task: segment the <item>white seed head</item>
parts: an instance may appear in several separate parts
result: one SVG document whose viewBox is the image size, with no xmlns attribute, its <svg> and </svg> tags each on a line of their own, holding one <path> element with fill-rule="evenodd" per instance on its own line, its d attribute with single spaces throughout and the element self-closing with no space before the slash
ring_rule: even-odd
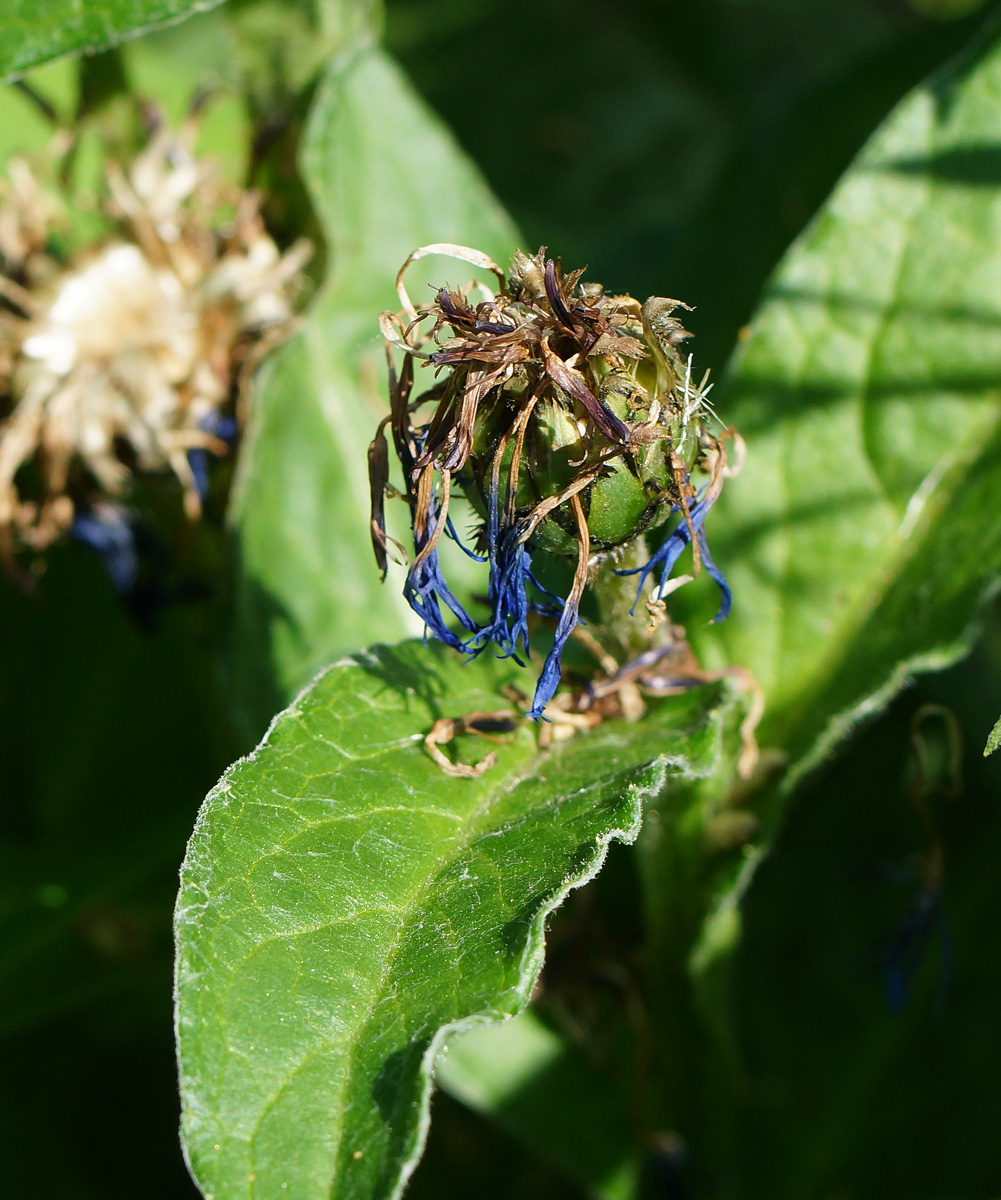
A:
<svg viewBox="0 0 1001 1200">
<path fill-rule="evenodd" d="M 7 559 L 18 541 L 41 549 L 61 533 L 73 518 L 73 470 L 106 494 L 121 494 L 132 476 L 118 449 L 127 442 L 141 471 L 172 470 L 183 487 L 186 512 L 195 518 L 201 502 L 187 454 L 192 449 L 226 450 L 211 430 L 213 416 L 231 404 L 260 354 L 288 332 L 309 246 L 303 241 L 282 254 L 262 225 L 254 196 L 216 182 L 212 165 L 192 154 L 193 122 L 179 135 L 161 128 L 127 170 L 112 161 L 107 168 L 108 237 L 63 262 L 45 248 L 62 207 L 21 158 L 12 160 L 9 180 L 0 199 L 0 255 L 7 273 L 0 276 L 0 297 L 9 307 L 0 313 L 0 370 L 12 407 L 0 430 L 0 551 Z M 45 490 L 35 500 L 20 496 L 15 476 L 31 458 L 36 460 Z"/>
</svg>

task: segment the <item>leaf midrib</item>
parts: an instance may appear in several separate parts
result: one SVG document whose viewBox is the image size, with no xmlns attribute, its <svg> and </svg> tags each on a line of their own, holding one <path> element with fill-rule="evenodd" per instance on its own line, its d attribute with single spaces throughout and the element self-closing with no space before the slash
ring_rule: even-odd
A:
<svg viewBox="0 0 1001 1200">
<path fill-rule="evenodd" d="M 920 513 L 912 526 L 905 515 L 899 528 L 911 525 L 906 539 L 900 541 L 900 529 L 895 533 L 882 568 L 874 570 L 870 577 L 870 584 L 840 628 L 846 632 L 819 662 L 808 683 L 782 712 L 782 742 L 792 745 L 808 726 L 807 720 L 817 709 L 821 694 L 829 681 L 837 675 L 862 631 L 909 563 L 922 553 L 952 493 L 942 492 L 964 467 L 978 458 L 977 449 L 996 434 L 1001 426 L 1001 408 L 988 428 L 976 430 L 960 448 L 943 457 L 945 470 L 940 460 L 929 472 L 929 476 L 941 475 L 938 484 L 927 497 Z M 831 723 L 843 714 L 850 713 L 862 707 L 881 685 L 877 684 L 849 706 L 832 711 L 822 708 L 824 719 L 814 738 L 801 747 L 782 785 L 784 791 L 791 791 L 800 781 Z M 899 668 L 899 664 L 894 664 L 884 675 L 890 679 Z M 930 648 L 926 648 L 914 657 L 924 656 Z"/>
<path fill-rule="evenodd" d="M 969 460 L 979 446 L 998 429 L 1001 412 L 986 430 L 978 425 L 972 429 L 961 446 L 941 456 L 925 476 L 926 480 L 939 475 L 939 483 L 926 498 L 915 527 L 909 527 L 906 539 L 901 541 L 901 532 L 910 525 L 906 510 L 878 562 L 874 562 L 866 588 L 861 592 L 828 641 L 828 649 L 815 664 L 807 680 L 783 704 L 768 726 L 771 739 L 789 745 L 808 724 L 806 715 L 814 711 L 814 704 L 826 681 L 837 671 L 864 627 L 908 562 L 921 550 L 930 533 L 929 512 L 936 513 L 942 508 L 941 487 L 961 463 Z M 866 373 L 858 378 L 849 401 L 857 413 L 861 439 L 874 481 L 873 501 L 890 501 L 872 457 L 865 429 L 865 404 L 871 384 L 872 359 L 887 328 L 889 316 L 900 301 L 901 271 L 913 246 L 913 230 L 943 185 L 933 179 L 923 178 L 921 200 L 907 216 L 895 258 L 893 278 L 888 297 L 881 306 L 867 348 Z M 921 152 L 927 158 L 954 144 L 955 138 L 941 136 L 944 130 L 934 122 L 926 129 Z M 827 713 L 810 746 L 803 748 L 786 779 L 798 781 L 797 765 L 809 759 L 810 753 L 838 713 Z M 787 605 L 780 609 L 782 628 L 780 646 L 786 645 Z M 861 166 L 874 171 L 882 167 L 878 154 Z M 784 565 L 789 563 L 789 544 L 785 538 Z M 802 383 L 802 363 L 797 370 L 797 382 Z M 779 650 L 780 668 L 784 652 Z M 912 497 L 920 495 L 921 484 Z"/>
<path fill-rule="evenodd" d="M 405 935 L 410 930 L 415 916 L 426 908 L 426 898 L 445 873 L 450 870 L 481 834 L 495 803 L 533 775 L 535 766 L 541 761 L 552 762 L 559 757 L 559 747 L 550 752 L 530 752 L 520 762 L 518 770 L 505 774 L 495 787 L 484 789 L 480 799 L 463 822 L 464 827 L 457 839 L 450 844 L 449 857 L 441 862 L 435 872 L 426 876 L 406 899 L 394 911 L 400 912 L 400 924 L 383 957 L 383 966 L 371 989 L 370 998 L 362 1016 L 352 1024 L 352 1033 L 345 1039 L 336 1043 L 326 1042 L 316 1045 L 304 1056 L 262 1108 L 248 1140 L 248 1152 L 254 1168 L 253 1148 L 260 1126 L 295 1076 L 319 1053 L 335 1044 L 346 1051 L 347 1065 L 338 1088 L 333 1109 L 335 1114 L 344 1114 L 346 1096 L 354 1076 L 354 1065 L 362 1034 L 371 1021 L 382 1000 Z M 327 1182 L 329 1192 L 337 1176 L 337 1161 L 344 1134 L 344 1120 L 342 1116 L 334 1121 L 332 1156 L 332 1170 Z M 614 778 L 614 773 L 601 776 L 571 793 L 564 792 L 547 798 L 546 806 L 567 797 L 603 789 Z M 636 763 L 631 771 L 645 770 L 650 762 Z M 388 755 L 398 746 L 381 752 Z M 317 735 L 311 734 L 309 740 L 315 743 Z M 334 775 L 339 774 L 347 764 L 343 764 Z M 650 763 L 662 756 L 654 755 Z"/>
<path fill-rule="evenodd" d="M 381 998 L 404 934 L 419 906 L 420 900 L 462 850 L 466 849 L 479 831 L 478 820 L 488 813 L 495 799 L 519 784 L 528 775 L 519 771 L 516 775 L 505 775 L 496 787 L 483 789 L 482 797 L 464 822 L 465 828 L 455 843 L 455 855 L 434 874 L 427 876 L 399 906 L 400 925 L 385 954 L 382 971 L 373 984 L 363 1017 L 353 1023 L 353 1033 L 341 1044 L 346 1048 L 348 1065 L 338 1090 L 334 1113 L 343 1113 L 343 1101 L 353 1075 L 353 1065 L 362 1032 L 371 1019 Z M 296 1074 L 330 1042 L 315 1046 L 288 1075 L 280 1087 L 262 1107 L 248 1140 L 248 1151 L 253 1166 L 253 1147 L 262 1123 Z M 336 1163 L 343 1137 L 344 1123 L 343 1119 L 334 1121 L 334 1140 L 332 1150 L 332 1172 L 327 1182 L 330 1187 L 336 1175 Z M 528 752 L 520 765 L 524 767 L 549 755 Z M 399 751 L 399 746 L 385 748 L 371 758 L 387 757 Z M 333 773 L 334 780 L 357 759 L 339 765 Z M 302 748 L 302 742 L 297 746 L 285 746 L 281 752 L 294 754 Z M 221 1077 L 229 1057 L 229 1049 L 226 1045 L 220 1072 Z M 235 978 L 247 959 L 231 970 L 231 979 Z M 320 740 L 311 732 L 308 736 L 309 745 Z"/>
</svg>

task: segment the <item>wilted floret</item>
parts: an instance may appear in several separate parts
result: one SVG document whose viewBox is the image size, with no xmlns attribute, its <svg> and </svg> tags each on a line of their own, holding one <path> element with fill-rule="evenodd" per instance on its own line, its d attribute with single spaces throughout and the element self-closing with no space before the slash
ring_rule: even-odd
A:
<svg viewBox="0 0 1001 1200">
<path fill-rule="evenodd" d="M 530 715 L 540 717 L 559 684 L 562 651 L 579 619 L 579 604 L 589 578 L 603 561 L 646 534 L 664 529 L 660 544 L 640 573 L 640 593 L 651 572 L 660 572 L 647 604 L 660 605 L 672 570 L 686 545 L 693 545 L 694 575 L 703 564 L 723 591 L 719 620 L 729 610 L 730 591 L 707 549 L 703 522 L 721 487 L 725 460 L 720 441 L 707 429 L 708 406 L 678 350 L 687 334 L 675 314 L 684 304 L 655 296 L 642 304 L 627 295 L 606 295 L 599 284 L 581 282 L 581 270 L 565 275 L 558 260 L 516 253 L 508 275 L 479 250 L 436 244 L 413 253 L 396 280 L 403 312 L 383 314 L 381 323 L 390 359 L 391 409 L 370 448 L 373 547 L 384 575 L 392 546 L 407 555 L 386 533 L 383 509 L 390 467 L 384 429 L 390 426 L 410 508 L 414 550 L 403 591 L 432 636 L 470 655 L 492 645 L 504 656 L 528 656 L 530 614 L 557 618 L 554 641 L 540 674 Z M 476 622 L 446 585 L 437 552 L 443 535 L 456 538 L 449 511 L 457 487 L 481 519 L 476 549 L 489 562 L 488 620 Z M 411 261 L 432 253 L 447 254 L 493 273 L 498 286 L 441 287 L 432 302 L 414 307 L 401 280 Z M 575 562 L 573 581 L 565 598 L 549 593 L 533 571 L 533 555 L 542 552 Z M 419 360 L 434 371 L 436 384 L 414 401 L 414 363 Z M 691 481 L 695 468 L 709 476 L 700 492 Z M 397 372 L 391 348 L 404 351 L 403 366 Z M 416 416 L 427 405 L 429 419 Z"/>
<path fill-rule="evenodd" d="M 66 256 L 58 247 L 62 193 L 43 186 L 24 160 L 12 159 L 9 180 L 0 199 L 0 294 L 7 307 L 0 312 L 0 377 L 8 394 L 8 414 L 0 429 L 0 553 L 9 565 L 18 545 L 41 550 L 66 530 L 98 551 L 116 582 L 125 586 L 135 573 L 126 566 L 129 523 L 109 498 L 123 497 L 135 472 L 170 470 L 180 482 L 188 517 L 198 516 L 207 485 L 208 454 L 224 454 L 236 433 L 231 411 L 241 382 L 265 349 L 288 332 L 307 246 L 302 242 L 283 255 L 264 229 L 255 196 L 218 181 L 211 163 L 192 153 L 196 124 L 194 115 L 179 133 L 161 127 L 127 167 L 108 162 L 102 213 L 107 233 L 96 242 Z"/>
</svg>

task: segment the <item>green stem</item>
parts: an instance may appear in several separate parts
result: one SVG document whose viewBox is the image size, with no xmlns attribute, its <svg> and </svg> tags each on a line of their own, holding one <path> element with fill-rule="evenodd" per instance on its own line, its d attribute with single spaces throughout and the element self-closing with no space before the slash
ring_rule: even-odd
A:
<svg viewBox="0 0 1001 1200">
<path fill-rule="evenodd" d="M 647 614 L 641 602 L 631 614 L 636 598 L 636 575 L 622 576 L 615 572 L 643 566 L 647 560 L 648 553 L 642 538 L 637 538 L 613 556 L 609 556 L 599 567 L 590 589 L 598 605 L 606 635 L 613 640 L 632 658 L 650 646 Z"/>
<path fill-rule="evenodd" d="M 668 791 L 650 806 L 636 849 L 645 923 L 646 1001 L 651 1029 L 651 1051 L 644 1078 L 639 1081 L 646 1137 L 675 1133 L 683 1139 L 691 1166 L 690 1195 L 707 1200 L 729 1200 L 733 1195 L 733 1136 L 741 1076 L 733 1038 L 728 989 L 729 963 L 737 938 L 711 955 L 700 953 L 713 902 L 739 872 L 741 859 L 715 848 L 706 834 L 733 778 L 733 749 L 740 742 L 735 733 L 743 711 L 737 706 L 730 717 L 717 770 L 708 778 Z"/>
</svg>

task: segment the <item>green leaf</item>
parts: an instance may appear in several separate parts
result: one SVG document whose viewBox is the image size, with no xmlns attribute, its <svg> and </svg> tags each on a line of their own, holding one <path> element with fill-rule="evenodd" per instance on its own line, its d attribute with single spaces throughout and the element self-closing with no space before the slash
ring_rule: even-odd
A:
<svg viewBox="0 0 1001 1200">
<path fill-rule="evenodd" d="M 552 1162 L 599 1200 L 630 1200 L 637 1177 L 637 1151 L 629 1121 L 629 1096 L 593 1065 L 584 1051 L 572 1045 L 529 1008 L 515 1019 L 500 1024 L 475 1027 L 450 1038 L 435 1067 L 435 1083 L 455 1099 L 498 1122 L 543 1159 Z"/>
<path fill-rule="evenodd" d="M 707 658 L 747 665 L 764 687 L 769 701 L 763 738 L 788 750 L 792 760 L 786 791 L 862 719 L 880 709 L 913 672 L 946 666 L 968 649 L 974 616 L 1001 569 L 1001 546 L 995 514 L 1001 504 L 1001 475 L 996 442 L 1001 404 L 1001 241 L 1001 47 L 988 44 L 910 95 L 880 129 L 802 239 L 790 250 L 771 284 L 719 407 L 748 440 L 748 461 L 742 476 L 729 484 L 710 521 L 715 555 L 730 577 L 736 599 L 732 619 L 700 642 Z"/>
<path fill-rule="evenodd" d="M 724 700 L 719 688 L 702 689 L 663 704 L 637 725 L 610 724 L 539 754 L 533 730 L 523 725 L 507 745 L 498 746 L 499 763 L 478 780 L 450 779 L 425 755 L 420 739 L 437 717 L 506 706 L 498 689 L 522 674 L 512 663 L 483 660 L 464 666 L 449 652 L 409 643 L 336 664 L 279 717 L 259 750 L 230 769 L 203 807 L 185 862 L 177 914 L 177 987 L 184 1137 L 193 1172 L 208 1197 L 358 1198 L 397 1197 L 421 1150 L 428 1122 L 429 1070 L 448 1030 L 517 1013 L 526 1005 L 541 966 L 545 917 L 563 898 L 597 871 L 611 837 L 632 841 L 639 829 L 641 801 L 670 782 L 708 773 L 718 752 Z M 484 753 L 478 743 L 462 750 L 471 759 Z"/>
<path fill-rule="evenodd" d="M 381 0 L 228 0 L 225 16 L 235 35 L 234 55 L 247 97 L 252 106 L 273 112 L 286 99 L 306 89 L 322 71 L 333 55 L 354 39 L 364 35 L 381 21 Z"/>
<path fill-rule="evenodd" d="M 152 27 L 174 22 L 217 5 L 222 0 L 84 0 L 0 0 L 0 26 L 4 34 L 0 58 L 0 77 L 8 77 L 67 54 L 92 52 L 115 45 Z"/>
<path fill-rule="evenodd" d="M 235 186 L 245 185 L 253 135 L 240 86 L 242 82 L 234 65 L 235 41 L 226 18 L 226 9 L 216 9 L 183 23 L 160 30 L 129 43 L 122 56 L 131 93 L 153 99 L 166 120 L 179 127 L 199 90 L 209 90 L 210 96 L 200 113 L 196 151 L 220 166 L 224 178 Z"/>
<path fill-rule="evenodd" d="M 983 757 L 987 757 L 1001 746 L 1001 717 L 994 726 L 988 738 Z"/>
<path fill-rule="evenodd" d="M 788 760 L 784 774 L 750 798 L 760 825 L 753 848 L 698 912 L 680 871 L 688 860 L 681 840 L 646 831 L 639 847 L 652 961 L 661 965 L 655 1037 L 668 1112 L 696 1096 L 698 1078 L 715 1077 L 719 1097 L 735 1088 L 733 952 L 741 943 L 743 905 L 795 787 L 864 720 L 881 711 L 915 672 L 944 668 L 968 651 L 984 600 L 996 588 L 1001 559 L 1001 363 L 1001 247 L 995 234 L 1001 220 L 1001 47 L 988 44 L 911 94 L 886 121 L 777 271 L 716 407 L 747 438 L 747 466 L 725 489 L 707 524 L 712 550 L 734 589 L 731 619 L 711 630 L 688 623 L 705 665 L 741 664 L 751 670 L 764 688 L 768 707 L 758 737 Z M 696 1107 L 680 1123 L 697 1159 L 722 1160 L 730 1135 L 726 1104 Z M 721 773 L 707 789 L 724 796 L 731 782 Z M 674 1064 L 692 1060 L 684 1075 Z"/>
<path fill-rule="evenodd" d="M 469 162 L 388 59 L 373 46 L 346 49 L 329 70 L 314 104 L 302 162 L 334 266 L 299 335 L 270 365 L 258 387 L 250 433 L 242 451 L 239 484 L 233 508 L 240 566 L 236 589 L 236 633 L 232 663 L 233 693 L 256 737 L 269 717 L 324 665 L 340 654 L 419 631 L 395 577 L 382 587 L 370 548 L 366 450 L 386 410 L 384 358 L 376 320 L 383 309 L 398 307 L 393 281 L 403 260 L 419 245 L 440 241 L 469 243 L 504 261 L 514 248 L 515 232 Z M 440 259 L 413 271 L 414 295 L 443 267 Z"/>
<path fill-rule="evenodd" d="M 984 6 L 985 0 L 908 0 L 912 7 L 923 15 L 943 20 L 952 20 L 962 18 Z"/>
</svg>

